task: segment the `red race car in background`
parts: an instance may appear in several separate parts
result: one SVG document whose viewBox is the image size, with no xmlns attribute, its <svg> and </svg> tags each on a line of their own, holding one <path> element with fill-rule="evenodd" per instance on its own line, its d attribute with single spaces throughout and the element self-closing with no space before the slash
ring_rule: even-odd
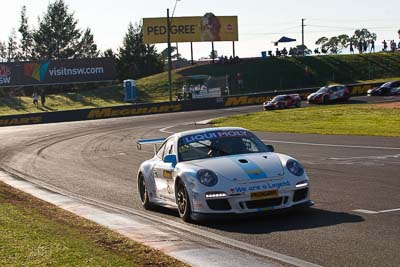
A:
<svg viewBox="0 0 400 267">
<path fill-rule="evenodd" d="M 321 103 L 326 104 L 330 102 L 342 100 L 348 100 L 350 97 L 350 91 L 346 86 L 342 85 L 330 85 L 332 86 L 328 86 L 320 88 L 317 92 L 310 94 L 307 98 L 308 103 Z"/>
<path fill-rule="evenodd" d="M 287 95 L 279 95 L 275 97 L 271 100 L 263 103 L 264 110 L 268 110 L 283 109 L 290 107 L 300 107 L 301 105 L 301 97 L 297 94 L 289 94 Z"/>
</svg>

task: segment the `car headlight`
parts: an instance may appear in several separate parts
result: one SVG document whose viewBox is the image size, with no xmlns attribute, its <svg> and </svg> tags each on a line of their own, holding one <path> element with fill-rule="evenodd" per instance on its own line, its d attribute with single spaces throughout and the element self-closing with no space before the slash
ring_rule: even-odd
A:
<svg viewBox="0 0 400 267">
<path fill-rule="evenodd" d="M 218 181 L 217 175 L 213 172 L 211 170 L 207 170 L 203 169 L 197 172 L 197 178 L 201 184 L 205 185 L 210 187 L 216 185 Z"/>
<path fill-rule="evenodd" d="M 304 169 L 302 165 L 297 161 L 292 159 L 289 159 L 286 164 L 287 169 L 293 174 L 297 176 L 302 176 L 304 173 Z"/>
</svg>

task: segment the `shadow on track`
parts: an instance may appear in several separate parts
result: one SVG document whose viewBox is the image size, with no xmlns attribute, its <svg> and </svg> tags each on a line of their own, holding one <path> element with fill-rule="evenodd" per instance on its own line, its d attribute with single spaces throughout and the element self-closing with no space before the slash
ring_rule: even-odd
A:
<svg viewBox="0 0 400 267">
<path fill-rule="evenodd" d="M 343 212 L 336 212 L 313 208 L 308 208 L 310 209 L 295 210 L 278 214 L 274 214 L 254 215 L 247 218 L 234 218 L 210 221 L 206 221 L 200 222 L 200 225 L 226 232 L 231 232 L 249 234 L 260 234 L 276 232 L 282 232 L 296 230 L 312 229 L 336 225 L 346 223 L 357 223 L 362 222 L 365 220 L 360 216 Z"/>
<path fill-rule="evenodd" d="M 264 213 L 249 215 L 242 215 L 238 216 L 232 215 L 228 215 L 224 218 L 210 218 L 203 220 L 194 222 L 193 224 L 218 230 L 228 232 L 248 234 L 262 234 L 276 232 L 283 232 L 297 230 L 313 229 L 347 223 L 359 223 L 365 220 L 360 216 L 343 212 L 338 212 L 330 211 L 314 208 L 305 208 L 303 209 L 280 212 L 273 214 Z M 178 218 L 178 214 L 177 210 L 160 207 L 156 207 L 154 212 Z"/>
</svg>

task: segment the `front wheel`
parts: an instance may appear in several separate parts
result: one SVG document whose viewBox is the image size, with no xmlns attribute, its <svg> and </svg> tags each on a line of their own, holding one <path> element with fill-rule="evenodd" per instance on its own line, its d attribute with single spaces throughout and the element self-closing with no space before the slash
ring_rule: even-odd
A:
<svg viewBox="0 0 400 267">
<path fill-rule="evenodd" d="M 184 184 L 182 182 L 178 182 L 177 186 L 176 197 L 176 203 L 178 207 L 179 216 L 183 219 L 183 221 L 187 222 L 191 221 L 191 212 L 192 214 L 190 202 L 187 191 Z"/>
<path fill-rule="evenodd" d="M 301 101 L 299 100 L 297 100 L 295 104 L 295 105 L 297 108 L 301 107 Z"/>
<path fill-rule="evenodd" d="M 153 207 L 149 199 L 148 192 L 148 188 L 144 177 L 143 174 L 139 174 L 138 179 L 138 189 L 141 201 L 143 207 L 148 210 L 152 208 Z"/>
<path fill-rule="evenodd" d="M 328 104 L 329 102 L 329 95 L 328 97 L 327 95 L 323 97 L 323 102 L 324 104 Z"/>
</svg>

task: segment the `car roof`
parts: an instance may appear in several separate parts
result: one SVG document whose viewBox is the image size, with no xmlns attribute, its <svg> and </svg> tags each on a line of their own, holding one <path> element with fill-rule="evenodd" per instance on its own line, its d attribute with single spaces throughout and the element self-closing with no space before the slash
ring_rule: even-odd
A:
<svg viewBox="0 0 400 267">
<path fill-rule="evenodd" d="M 333 85 L 329 85 L 328 88 L 337 87 L 344 87 L 344 85 L 340 84 L 335 84 Z"/>
<path fill-rule="evenodd" d="M 192 130 L 184 131 L 173 134 L 175 135 L 179 138 L 180 137 L 189 135 L 198 134 L 214 131 L 219 131 L 238 130 L 242 130 L 249 131 L 249 130 L 239 127 L 208 127 L 210 128 L 205 128 Z"/>
</svg>

